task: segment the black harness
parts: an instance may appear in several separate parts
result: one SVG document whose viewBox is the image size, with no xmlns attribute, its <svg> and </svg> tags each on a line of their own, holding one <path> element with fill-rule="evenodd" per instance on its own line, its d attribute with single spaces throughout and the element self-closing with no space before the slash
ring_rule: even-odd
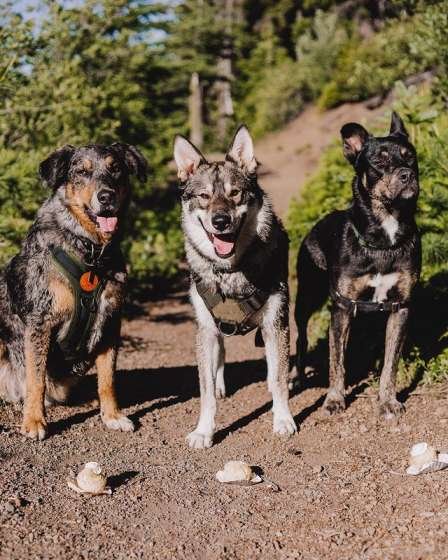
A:
<svg viewBox="0 0 448 560">
<path fill-rule="evenodd" d="M 345 297 L 336 290 L 330 287 L 330 296 L 333 303 L 340 308 L 348 312 L 354 317 L 356 316 L 358 311 L 363 313 L 376 312 L 395 313 L 404 308 L 409 308 L 409 302 L 392 301 L 376 302 L 361 300 L 355 300 Z M 350 221 L 350 225 L 360 245 L 364 248 L 372 250 L 383 251 L 384 247 L 377 247 L 370 244 L 364 239 L 354 224 Z"/>
<path fill-rule="evenodd" d="M 355 300 L 345 297 L 336 290 L 331 290 L 330 294 L 333 304 L 342 309 L 349 312 L 354 317 L 356 317 L 358 311 L 363 313 L 376 312 L 396 313 L 402 309 L 409 307 L 409 302 L 395 302 L 391 301 L 379 302 L 374 302 L 362 300 Z"/>
<path fill-rule="evenodd" d="M 100 298 L 105 286 L 106 280 L 104 275 L 100 271 L 100 263 L 106 247 L 100 247 L 90 243 L 90 251 L 84 263 L 59 247 L 52 247 L 51 252 L 53 260 L 59 270 L 66 278 L 70 284 L 74 298 L 74 308 L 69 327 L 63 339 L 58 341 L 59 346 L 67 361 L 75 361 L 84 359 L 87 354 L 87 346 L 96 317 Z"/>
<path fill-rule="evenodd" d="M 193 280 L 200 296 L 211 314 L 220 333 L 225 336 L 244 335 L 250 332 L 259 326 L 257 321 L 254 320 L 255 316 L 264 306 L 270 295 L 268 292 L 255 288 L 251 295 L 243 298 L 231 298 L 225 297 L 219 290 L 219 286 L 214 292 L 198 275 L 193 275 Z M 262 345 L 261 337 L 257 335 L 257 345 Z"/>
<path fill-rule="evenodd" d="M 355 300 L 345 297 L 336 290 L 330 287 L 330 296 L 334 305 L 350 313 L 354 318 L 358 311 L 363 313 L 376 312 L 395 313 L 405 308 L 409 308 L 409 302 L 392 301 L 380 302 L 374 302 L 362 300 Z M 359 244 L 362 248 L 378 251 L 383 251 L 389 247 L 381 247 L 372 245 L 367 242 L 356 227 L 354 223 L 350 220 L 350 225 Z M 384 174 L 373 164 L 370 161 L 366 160 L 367 165 L 374 170 L 374 171 L 380 177 Z M 354 167 L 358 173 L 359 160 L 364 151 L 360 151 L 355 160 Z"/>
</svg>

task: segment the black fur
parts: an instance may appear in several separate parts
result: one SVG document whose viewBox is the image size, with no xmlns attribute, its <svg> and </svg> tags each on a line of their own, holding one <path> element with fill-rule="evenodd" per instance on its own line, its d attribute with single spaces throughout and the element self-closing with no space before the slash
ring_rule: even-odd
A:
<svg viewBox="0 0 448 560">
<path fill-rule="evenodd" d="M 401 118 L 393 112 L 389 136 L 373 137 L 361 125 L 354 123 L 345 124 L 341 130 L 344 155 L 354 168 L 353 201 L 348 210 L 332 212 L 317 223 L 301 244 L 297 264 L 298 288 L 295 314 L 298 327 L 297 354 L 297 371 L 299 379 L 304 375 L 307 347 L 307 325 L 310 317 L 330 295 L 337 300 L 337 294 L 355 301 L 400 302 L 403 308 L 389 316 L 386 337 L 386 349 L 379 394 L 380 412 L 387 417 L 395 415 L 402 409 L 395 397 L 395 374 L 405 334 L 409 311 L 408 306 L 414 288 L 420 274 L 421 256 L 420 240 L 415 221 L 416 206 L 419 189 L 417 156 Z M 350 328 L 351 310 L 344 307 L 339 300 L 333 304 L 330 332 L 330 389 L 324 406 L 329 413 L 344 409 L 344 355 Z"/>
</svg>

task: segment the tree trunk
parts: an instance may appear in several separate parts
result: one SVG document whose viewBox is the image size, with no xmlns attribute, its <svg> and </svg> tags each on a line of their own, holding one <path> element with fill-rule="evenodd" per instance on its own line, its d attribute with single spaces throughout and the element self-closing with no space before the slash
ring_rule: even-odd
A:
<svg viewBox="0 0 448 560">
<path fill-rule="evenodd" d="M 232 35 L 232 28 L 234 13 L 234 0 L 224 0 L 223 4 L 223 9 L 221 17 L 223 21 L 224 35 L 221 52 L 217 61 L 217 79 L 215 85 L 215 89 L 217 96 L 217 108 L 218 112 L 217 129 L 217 133 L 218 139 L 221 144 L 227 140 L 228 129 L 234 113 L 231 86 L 233 78 L 232 67 L 232 56 L 233 52 Z"/>
<path fill-rule="evenodd" d="M 189 114 L 190 141 L 201 150 L 203 144 L 203 130 L 202 107 L 202 90 L 198 73 L 194 72 L 191 76 L 190 83 Z"/>
</svg>

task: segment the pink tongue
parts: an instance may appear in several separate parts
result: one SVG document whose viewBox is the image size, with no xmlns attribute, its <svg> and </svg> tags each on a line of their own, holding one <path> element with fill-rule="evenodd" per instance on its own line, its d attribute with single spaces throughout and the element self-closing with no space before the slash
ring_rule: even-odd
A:
<svg viewBox="0 0 448 560">
<path fill-rule="evenodd" d="M 117 226 L 118 221 L 117 217 L 107 217 L 97 216 L 97 221 L 100 228 L 102 232 L 109 233 L 110 233 L 114 232 Z"/>
<path fill-rule="evenodd" d="M 214 246 L 218 253 L 222 255 L 226 255 L 230 253 L 233 249 L 234 245 L 234 241 L 228 241 L 221 239 L 220 239 L 216 236 L 213 237 L 213 242 Z"/>
</svg>

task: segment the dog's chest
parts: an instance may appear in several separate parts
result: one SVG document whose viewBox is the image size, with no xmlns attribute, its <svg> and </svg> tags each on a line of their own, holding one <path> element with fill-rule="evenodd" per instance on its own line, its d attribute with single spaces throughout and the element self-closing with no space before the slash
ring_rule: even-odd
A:
<svg viewBox="0 0 448 560">
<path fill-rule="evenodd" d="M 416 281 L 416 275 L 405 269 L 404 270 L 392 269 L 393 270 L 379 272 L 375 270 L 367 273 L 355 275 L 342 275 L 337 282 L 337 290 L 344 296 L 354 300 L 361 300 L 379 303 L 392 300 L 407 301 L 411 294 L 412 289 Z"/>
<path fill-rule="evenodd" d="M 388 274 L 382 274 L 378 273 L 370 276 L 370 278 L 367 282 L 367 286 L 374 288 L 374 292 L 372 297 L 372 301 L 377 302 L 384 302 L 387 298 L 389 292 L 392 288 L 397 286 L 399 278 L 399 272 L 393 272 Z"/>
</svg>

